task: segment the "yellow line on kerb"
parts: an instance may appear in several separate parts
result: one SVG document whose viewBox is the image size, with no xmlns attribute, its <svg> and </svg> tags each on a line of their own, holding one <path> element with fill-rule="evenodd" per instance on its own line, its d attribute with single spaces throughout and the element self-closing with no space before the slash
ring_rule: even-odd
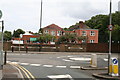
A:
<svg viewBox="0 0 120 80">
<path fill-rule="evenodd" d="M 29 78 L 31 77 L 25 72 L 25 70 L 20 67 L 21 66 L 15 65 L 16 66 L 21 70 L 24 72 L 28 79 Z"/>
<path fill-rule="evenodd" d="M 30 71 L 29 71 L 25 68 L 24 67 L 17 64 L 11 64 L 14 65 L 24 72 L 27 78 L 34 80 L 35 80 L 35 78 L 31 73 Z"/>
<path fill-rule="evenodd" d="M 35 80 L 35 77 L 31 74 L 32 73 L 28 71 L 28 70 L 21 66 L 21 68 L 23 68 L 31 77 L 31 78 Z"/>
</svg>

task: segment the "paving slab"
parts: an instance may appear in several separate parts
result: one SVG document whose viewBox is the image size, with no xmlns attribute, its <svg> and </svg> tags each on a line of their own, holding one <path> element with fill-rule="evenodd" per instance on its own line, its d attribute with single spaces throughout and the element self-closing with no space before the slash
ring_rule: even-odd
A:
<svg viewBox="0 0 120 80">
<path fill-rule="evenodd" d="M 7 64 L 3 66 L 2 74 L 3 76 L 2 80 L 14 78 L 14 79 L 21 78 L 18 70 L 16 70 L 18 69 L 9 64 Z"/>
</svg>

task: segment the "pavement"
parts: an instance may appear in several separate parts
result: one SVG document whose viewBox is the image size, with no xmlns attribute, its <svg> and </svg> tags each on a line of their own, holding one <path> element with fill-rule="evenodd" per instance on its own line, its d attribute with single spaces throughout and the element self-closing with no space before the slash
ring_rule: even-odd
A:
<svg viewBox="0 0 120 80">
<path fill-rule="evenodd" d="M 9 64 L 7 64 L 3 66 L 2 73 L 2 80 L 21 80 L 21 77 L 18 69 L 15 67 Z M 0 73 L 1 75 L 1 71 Z"/>
</svg>

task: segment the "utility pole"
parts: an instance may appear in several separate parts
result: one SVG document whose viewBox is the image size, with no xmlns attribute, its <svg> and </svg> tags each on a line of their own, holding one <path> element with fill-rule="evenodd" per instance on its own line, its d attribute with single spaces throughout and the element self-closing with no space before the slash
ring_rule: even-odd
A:
<svg viewBox="0 0 120 80">
<path fill-rule="evenodd" d="M 112 43 L 111 45 L 112 39 L 111 41 L 112 28 L 112 13 L 111 15 L 112 9 L 112 1 L 110 0 L 110 9 L 109 18 L 110 16 L 109 21 L 109 33 L 110 31 L 109 38 L 109 48 L 108 61 L 108 73 L 110 76 L 110 70 L 111 66 L 110 62 L 111 64 L 111 47 Z"/>
<path fill-rule="evenodd" d="M 40 29 L 41 31 L 42 21 L 42 3 L 43 5 L 42 0 L 41 1 L 41 5 L 40 16 Z"/>
</svg>

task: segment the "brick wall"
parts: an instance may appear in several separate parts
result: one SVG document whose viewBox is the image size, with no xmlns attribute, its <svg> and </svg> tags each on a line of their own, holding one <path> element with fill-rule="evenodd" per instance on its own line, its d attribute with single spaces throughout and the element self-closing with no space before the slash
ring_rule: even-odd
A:
<svg viewBox="0 0 120 80">
<path fill-rule="evenodd" d="M 67 44 L 53 45 L 43 45 L 33 44 L 35 45 L 31 44 L 27 45 L 26 44 L 22 45 L 20 45 L 21 46 L 21 50 L 24 51 L 26 50 L 26 46 L 28 46 L 28 50 L 31 51 L 38 51 L 39 53 L 40 49 L 42 51 L 52 52 L 50 51 L 55 52 L 57 51 L 62 52 L 108 52 L 109 51 L 109 47 L 108 43 L 102 43 L 94 44 L 96 43 L 92 44 L 88 43 L 90 44 Z M 16 47 L 13 49 L 16 51 L 20 50 L 19 49 L 19 45 L 14 45 L 13 46 L 11 42 L 4 42 L 4 49 L 3 47 L 4 51 L 11 51 L 12 50 L 11 46 L 12 46 Z M 120 44 L 112 44 L 112 52 L 120 53 Z"/>
</svg>

